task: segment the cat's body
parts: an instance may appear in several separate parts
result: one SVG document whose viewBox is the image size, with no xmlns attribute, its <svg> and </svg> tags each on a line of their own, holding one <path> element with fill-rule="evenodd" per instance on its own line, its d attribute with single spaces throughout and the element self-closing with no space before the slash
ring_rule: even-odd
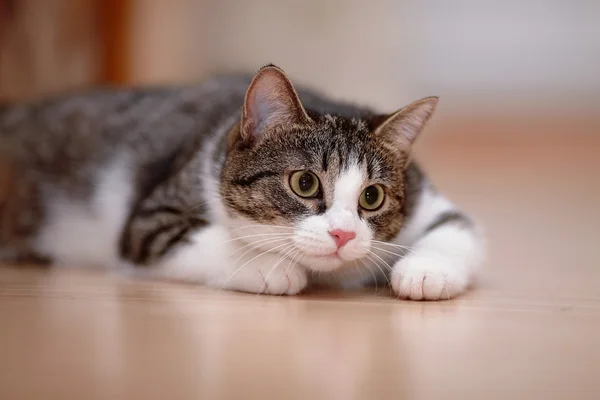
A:
<svg viewBox="0 0 600 400">
<path fill-rule="evenodd" d="M 472 223 L 435 191 L 409 157 L 409 146 L 435 107 L 435 99 L 425 99 L 387 118 L 365 109 L 329 101 L 305 90 L 299 93 L 301 104 L 285 75 L 274 67 L 266 67 L 258 73 L 249 89 L 250 77 L 236 76 L 215 78 L 193 87 L 101 91 L 0 108 L 0 258 L 10 262 L 34 257 L 72 266 L 135 267 L 161 277 L 191 281 L 243 291 L 296 294 L 312 281 L 356 285 L 389 279 L 398 296 L 415 299 L 451 298 L 465 289 L 482 260 L 481 240 Z"/>
</svg>

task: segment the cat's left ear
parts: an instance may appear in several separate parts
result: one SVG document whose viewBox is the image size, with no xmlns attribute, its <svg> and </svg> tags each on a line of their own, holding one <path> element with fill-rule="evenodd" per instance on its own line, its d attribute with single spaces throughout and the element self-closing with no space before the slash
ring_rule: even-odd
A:
<svg viewBox="0 0 600 400">
<path fill-rule="evenodd" d="M 409 148 L 416 139 L 435 110 L 438 102 L 438 97 L 426 97 L 411 104 L 388 116 L 375 130 L 375 134 L 384 137 L 402 148 Z"/>
<path fill-rule="evenodd" d="M 242 139 L 251 141 L 262 135 L 265 131 L 294 124 L 306 124 L 313 122 L 306 112 L 291 82 L 283 70 L 273 65 L 269 65 L 259 70 L 253 79 L 246 93 L 241 124 L 241 135 Z"/>
</svg>

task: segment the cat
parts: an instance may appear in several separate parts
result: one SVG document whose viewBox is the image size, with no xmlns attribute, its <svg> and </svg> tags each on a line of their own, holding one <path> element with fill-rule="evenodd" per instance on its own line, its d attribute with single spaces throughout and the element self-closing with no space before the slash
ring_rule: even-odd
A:
<svg viewBox="0 0 600 400">
<path fill-rule="evenodd" d="M 253 75 L 221 75 L 194 86 L 104 89 L 0 106 L 0 256 L 4 262 L 46 262 L 63 265 L 131 268 L 156 278 L 186 281 L 243 292 L 295 295 L 311 285 L 358 287 L 386 282 L 399 299 L 434 300 L 451 298 L 467 290 L 484 259 L 484 243 L 478 226 L 432 186 L 411 156 L 411 146 L 434 111 L 438 98 L 424 98 L 388 115 L 350 104 L 333 101 L 302 87 L 298 92 L 282 69 L 268 64 Z"/>
</svg>

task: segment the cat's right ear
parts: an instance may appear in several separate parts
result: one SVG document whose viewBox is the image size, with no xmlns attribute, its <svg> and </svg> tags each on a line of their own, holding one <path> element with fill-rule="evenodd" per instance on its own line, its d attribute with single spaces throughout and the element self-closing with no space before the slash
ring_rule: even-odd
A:
<svg viewBox="0 0 600 400">
<path fill-rule="evenodd" d="M 414 102 L 387 117 L 375 130 L 375 135 L 386 138 L 392 143 L 400 149 L 409 149 L 435 110 L 438 102 L 438 97 L 432 96 Z"/>
<path fill-rule="evenodd" d="M 267 131 L 296 124 L 307 124 L 313 122 L 305 110 L 290 80 L 281 69 L 273 65 L 269 65 L 260 69 L 254 77 L 246 93 L 243 109 L 240 130 L 240 136 L 243 141 L 251 143 Z"/>
</svg>

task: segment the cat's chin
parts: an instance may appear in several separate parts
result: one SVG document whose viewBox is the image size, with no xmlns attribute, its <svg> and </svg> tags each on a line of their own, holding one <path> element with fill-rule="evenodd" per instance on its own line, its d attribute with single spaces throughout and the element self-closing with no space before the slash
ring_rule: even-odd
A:
<svg viewBox="0 0 600 400">
<path fill-rule="evenodd" d="M 331 255 L 307 255 L 302 264 L 308 269 L 317 272 L 330 272 L 336 270 L 348 262 L 344 260 L 337 254 L 333 254 Z"/>
</svg>

